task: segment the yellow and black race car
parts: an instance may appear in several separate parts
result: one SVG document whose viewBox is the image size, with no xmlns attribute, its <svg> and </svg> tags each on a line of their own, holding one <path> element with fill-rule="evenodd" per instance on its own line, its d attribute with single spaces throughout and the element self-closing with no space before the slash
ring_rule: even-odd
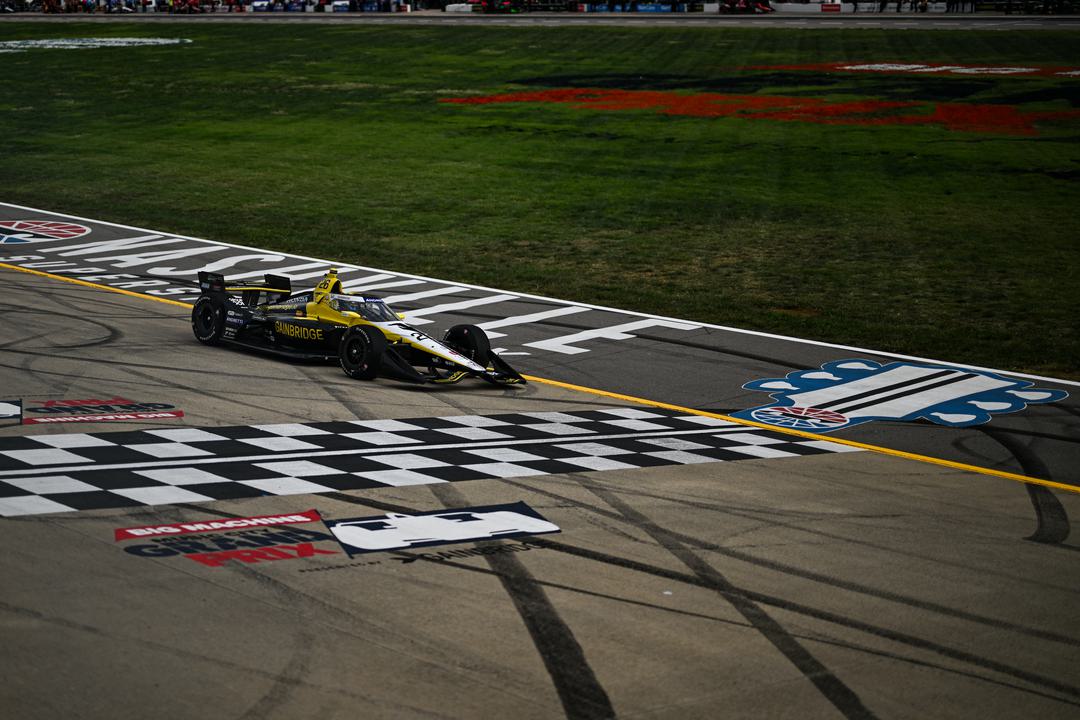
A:
<svg viewBox="0 0 1080 720">
<path fill-rule="evenodd" d="M 381 375 L 411 382 L 455 383 L 467 377 L 477 377 L 499 385 L 524 384 L 526 380 L 493 352 L 483 330 L 473 325 L 456 325 L 448 330 L 441 342 L 405 322 L 404 316 L 393 312 L 381 298 L 343 293 L 336 269 L 331 269 L 313 290 L 293 293 L 290 278 L 266 274 L 263 282 L 227 283 L 221 274 L 198 272 L 201 295 L 191 312 L 194 336 L 205 345 L 229 344 L 300 359 L 338 361 L 345 373 L 354 378 L 369 380 Z"/>
</svg>

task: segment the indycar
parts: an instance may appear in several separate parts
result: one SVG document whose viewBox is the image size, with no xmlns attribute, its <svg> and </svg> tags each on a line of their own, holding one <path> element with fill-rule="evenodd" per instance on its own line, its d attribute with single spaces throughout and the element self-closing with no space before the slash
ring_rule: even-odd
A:
<svg viewBox="0 0 1080 720">
<path fill-rule="evenodd" d="M 454 384 L 470 376 L 499 385 L 525 384 L 524 378 L 492 351 L 485 331 L 473 325 L 454 325 L 440 341 L 408 324 L 404 315 L 393 312 L 382 298 L 344 293 L 336 269 L 331 268 L 314 289 L 294 293 L 289 277 L 268 274 L 260 281 L 226 283 L 223 274 L 198 272 L 200 295 L 192 310 L 191 323 L 196 340 L 207 345 L 231 345 L 301 360 L 336 361 L 348 376 L 370 381 L 380 376 L 416 383 Z"/>
</svg>

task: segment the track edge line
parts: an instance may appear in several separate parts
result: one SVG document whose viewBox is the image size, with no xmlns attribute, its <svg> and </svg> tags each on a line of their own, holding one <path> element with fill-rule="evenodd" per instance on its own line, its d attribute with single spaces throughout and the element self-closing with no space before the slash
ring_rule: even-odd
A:
<svg viewBox="0 0 1080 720">
<path fill-rule="evenodd" d="M 742 425 L 763 429 L 807 439 L 830 442 L 872 452 L 984 475 L 1002 478 L 1030 485 L 1037 485 L 1069 492 L 1080 493 L 1080 487 L 1035 477 L 933 457 L 841 438 L 835 438 L 751 421 L 726 415 L 633 396 L 563 382 L 531 375 L 522 375 L 526 380 L 570 390 L 615 399 L 706 417 L 710 417 Z"/>
<path fill-rule="evenodd" d="M 936 465 L 958 470 L 1007 479 L 1025 484 L 1039 485 L 1068 492 L 1080 494 L 1080 487 L 1044 479 L 957 462 L 840 438 L 835 438 L 774 426 L 692 408 L 573 384 L 532 375 L 522 375 L 526 380 L 583 393 L 708 417 L 812 440 L 831 442 L 877 453 Z M 190 303 L 140 293 L 0 262 L 0 269 L 7 269 L 142 299 L 150 300 L 187 308 L 193 307 Z"/>
</svg>

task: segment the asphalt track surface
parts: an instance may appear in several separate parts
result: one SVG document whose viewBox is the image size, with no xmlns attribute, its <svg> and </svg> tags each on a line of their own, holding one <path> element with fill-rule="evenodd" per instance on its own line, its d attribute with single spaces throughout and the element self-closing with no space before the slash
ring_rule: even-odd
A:
<svg viewBox="0 0 1080 720">
<path fill-rule="evenodd" d="M 771 405 L 770 393 L 743 388 L 754 380 L 781 379 L 795 371 L 819 371 L 824 364 L 848 360 L 864 363 L 926 362 L 862 349 L 830 345 L 671 318 L 663 318 L 364 267 L 340 265 L 346 290 L 380 295 L 422 329 L 433 333 L 456 322 L 472 322 L 484 328 L 507 357 L 525 372 L 566 383 L 722 414 Z M 66 238 L 41 237 L 20 245 L 16 230 L 0 248 L 0 263 L 60 275 L 188 303 L 196 300 L 195 275 L 199 268 L 217 269 L 231 278 L 258 277 L 267 272 L 290 276 L 297 291 L 314 285 L 333 260 L 295 256 L 16 206 L 0 204 L 0 223 L 33 220 L 71 224 L 77 234 Z M 1033 403 L 1020 411 L 991 414 L 988 422 L 961 428 L 929 420 L 956 415 L 955 406 L 911 421 L 877 420 L 831 430 L 829 436 L 999 472 L 1043 480 L 1050 487 L 1080 488 L 1080 400 L 1076 393 L 1077 383 L 1033 376 L 1017 376 L 1014 381 L 1032 386 L 1016 392 L 1057 392 L 1066 396 L 1057 402 Z M 948 395 L 933 395 L 939 407 Z"/>
<path fill-rule="evenodd" d="M 4 676 L 0 703 L 9 717 L 326 717 L 550 718 L 659 717 L 925 718 L 929 717 L 1072 718 L 1080 707 L 1077 545 L 1030 542 L 1036 523 L 1022 487 L 1012 481 L 866 451 L 330 492 L 16 516 L 0 520 Z M 5 322 L 0 368 L 4 389 L 35 401 L 119 396 L 181 408 L 184 418 L 137 422 L 15 425 L 0 429 L 0 438 L 115 436 L 140 429 L 215 430 L 226 426 L 516 413 L 651 410 L 649 406 L 536 383 L 510 390 L 480 384 L 431 389 L 352 381 L 333 366 L 284 362 L 195 343 L 185 308 L 5 268 L 0 270 Z M 315 557 L 208 567 L 185 556 L 139 557 L 113 538 L 117 528 L 318 510 L 331 519 L 524 501 L 562 530 L 557 534 L 346 557 L 325 541 Z M 1065 492 L 1062 507 L 1075 518 L 1080 496 Z"/>
<path fill-rule="evenodd" d="M 1037 387 L 1071 392 L 1065 400 L 1031 406 L 968 429 L 927 423 L 876 421 L 823 436 L 880 449 L 533 475 L 304 494 L 261 492 L 243 498 L 148 505 L 124 502 L 76 512 L 15 514 L 0 520 L 4 675 L 0 704 L 12 717 L 219 716 L 226 717 L 799 717 L 1075 717 L 1080 707 L 1077 536 L 1080 437 L 1075 383 L 1027 377 Z M 5 322 L 0 347 L 0 400 L 20 399 L 26 409 L 64 400 L 120 397 L 182 409 L 184 417 L 93 423 L 0 424 L 0 443 L 49 438 L 61 449 L 82 438 L 300 423 L 516 414 L 650 411 L 654 406 L 619 394 L 721 415 L 761 404 L 766 397 L 742 384 L 844 359 L 897 360 L 871 352 L 569 304 L 368 269 L 352 273 L 396 286 L 396 306 L 435 328 L 462 321 L 491 325 L 512 363 L 532 374 L 605 393 L 540 382 L 509 390 L 477 384 L 425 389 L 351 381 L 332 366 L 292 363 L 196 344 L 187 321 L 191 273 L 158 273 L 259 251 L 232 246 L 206 251 L 203 241 L 5 205 L 0 219 L 81 222 L 91 233 L 64 241 L 4 246 L 0 270 Z M 139 557 L 113 538 L 117 528 L 318 510 L 326 520 L 513 503 L 524 502 L 562 529 L 558 534 L 345 557 L 336 544 L 316 541 L 316 556 L 209 567 L 184 556 Z M 229 264 L 228 275 L 294 267 L 298 258 L 253 258 Z M 26 474 L 8 474 L 0 508 L 27 485 Z M 137 237 L 150 248 L 82 247 Z M 72 490 L 84 477 L 73 471 L 47 480 Z M 146 252 L 205 250 L 186 259 L 146 256 Z M 176 290 L 162 304 L 141 294 Z"/>
<path fill-rule="evenodd" d="M 31 13 L 0 15 L 0 21 L 89 22 L 193 22 L 336 23 L 414 25 L 453 25 L 531 27 L 600 26 L 630 27 L 639 25 L 685 27 L 816 29 L 963 30 L 1080 30 L 1080 17 L 1067 16 L 956 14 L 867 13 L 819 16 L 801 14 L 758 16 L 734 16 L 697 13 L 663 15 L 650 13 L 637 15 L 570 13 L 537 13 L 509 16 L 422 11 L 413 13 L 218 13 L 199 15 L 172 15 L 164 13 L 98 14 L 92 15 L 72 14 L 50 15 Z"/>
</svg>

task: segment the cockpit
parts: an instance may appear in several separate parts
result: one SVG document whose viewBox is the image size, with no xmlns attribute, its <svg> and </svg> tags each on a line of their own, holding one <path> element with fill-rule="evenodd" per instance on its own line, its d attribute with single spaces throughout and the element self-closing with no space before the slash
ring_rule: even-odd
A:
<svg viewBox="0 0 1080 720">
<path fill-rule="evenodd" d="M 365 298 L 356 296 L 340 295 L 335 294 L 330 296 L 328 303 L 331 308 L 339 312 L 349 312 L 354 313 L 366 320 L 373 322 L 386 322 L 397 321 L 398 317 L 390 309 L 383 300 L 374 298 Z"/>
</svg>

